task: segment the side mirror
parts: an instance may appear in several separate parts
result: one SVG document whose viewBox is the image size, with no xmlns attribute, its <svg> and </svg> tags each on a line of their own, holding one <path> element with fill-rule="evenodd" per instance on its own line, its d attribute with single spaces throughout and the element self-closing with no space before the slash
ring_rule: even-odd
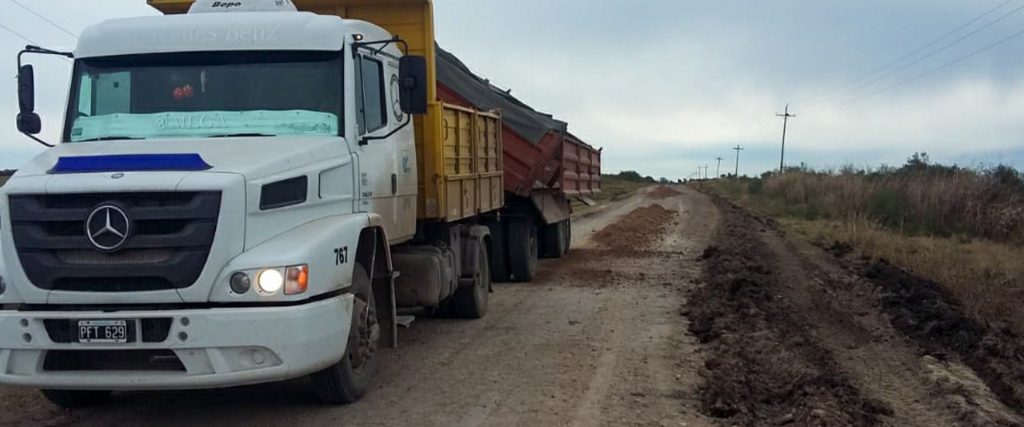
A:
<svg viewBox="0 0 1024 427">
<path fill-rule="evenodd" d="M 17 129 L 24 134 L 32 135 L 40 133 L 41 129 L 41 120 L 38 114 L 34 113 L 34 71 L 32 65 L 22 65 L 19 69 L 17 80 L 18 84 L 19 113 L 16 120 Z"/>
<path fill-rule="evenodd" d="M 17 129 L 22 133 L 30 135 L 34 135 L 41 132 L 41 120 L 39 115 L 33 112 L 22 112 L 17 115 Z"/>
<path fill-rule="evenodd" d="M 426 114 L 428 103 L 427 96 L 427 63 L 425 58 L 421 56 L 414 56 L 406 55 L 401 58 L 399 66 L 400 92 L 400 102 L 402 111 L 408 114 Z"/>
<path fill-rule="evenodd" d="M 32 65 L 22 65 L 19 69 L 17 78 L 18 86 L 18 94 L 20 113 L 29 113 L 34 111 L 34 70 Z"/>
</svg>

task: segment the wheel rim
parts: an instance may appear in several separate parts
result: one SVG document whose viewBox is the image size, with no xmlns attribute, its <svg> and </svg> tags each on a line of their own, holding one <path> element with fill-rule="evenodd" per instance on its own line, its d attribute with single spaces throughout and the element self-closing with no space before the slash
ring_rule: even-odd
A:
<svg viewBox="0 0 1024 427">
<path fill-rule="evenodd" d="M 372 296 L 369 303 L 361 298 L 356 298 L 356 303 L 354 308 L 356 311 L 356 324 L 352 326 L 356 328 L 354 337 L 355 341 L 350 347 L 348 354 L 353 370 L 360 371 L 372 360 L 377 351 L 377 345 L 379 340 L 380 330 L 377 318 L 375 306 Z"/>
</svg>

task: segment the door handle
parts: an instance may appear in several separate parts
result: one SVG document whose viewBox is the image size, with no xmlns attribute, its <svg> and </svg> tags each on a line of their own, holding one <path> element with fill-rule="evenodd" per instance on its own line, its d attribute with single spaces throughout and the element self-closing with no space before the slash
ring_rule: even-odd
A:
<svg viewBox="0 0 1024 427">
<path fill-rule="evenodd" d="M 391 179 L 392 195 L 396 195 L 397 193 L 397 174 L 392 173 L 394 174 L 391 174 Z"/>
</svg>

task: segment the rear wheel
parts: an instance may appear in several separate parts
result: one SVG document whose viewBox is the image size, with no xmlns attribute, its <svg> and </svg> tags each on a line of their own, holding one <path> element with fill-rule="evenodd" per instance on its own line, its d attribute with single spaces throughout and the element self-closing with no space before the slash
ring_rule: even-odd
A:
<svg viewBox="0 0 1024 427">
<path fill-rule="evenodd" d="M 332 404 L 343 404 L 355 402 L 364 395 L 369 386 L 370 380 L 377 368 L 377 351 L 381 332 L 377 317 L 376 307 L 370 280 L 365 268 L 357 264 L 353 270 L 352 288 L 356 292 L 353 308 L 352 320 L 345 354 L 338 363 L 312 375 L 312 380 L 317 397 L 324 402 Z"/>
<path fill-rule="evenodd" d="M 46 399 L 55 405 L 64 408 L 78 408 L 96 406 L 105 403 L 110 399 L 111 391 L 62 390 L 44 389 L 40 392 Z"/>
<path fill-rule="evenodd" d="M 513 280 L 519 282 L 526 282 L 532 280 L 536 273 L 538 258 L 538 243 L 537 228 L 528 220 L 510 222 L 508 229 L 508 266 Z"/>
<path fill-rule="evenodd" d="M 452 303 L 452 307 L 456 315 L 460 317 L 475 319 L 483 318 L 486 314 L 491 284 L 491 277 L 490 260 L 487 247 L 485 243 L 481 241 L 479 244 L 478 263 L 472 286 L 470 287 L 461 287 L 454 296 Z"/>
<path fill-rule="evenodd" d="M 572 232 L 572 228 L 571 219 L 567 219 L 562 222 L 563 226 L 561 231 L 563 235 L 561 253 L 563 256 L 568 254 L 570 250 L 571 246 Z"/>
<path fill-rule="evenodd" d="M 569 220 L 564 220 L 544 227 L 544 247 L 545 257 L 550 258 L 560 258 L 568 252 L 569 242 L 570 237 L 567 231 L 569 227 Z"/>
</svg>

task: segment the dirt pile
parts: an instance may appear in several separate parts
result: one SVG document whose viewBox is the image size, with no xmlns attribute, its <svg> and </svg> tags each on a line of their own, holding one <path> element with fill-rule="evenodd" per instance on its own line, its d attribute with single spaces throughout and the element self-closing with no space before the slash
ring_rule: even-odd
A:
<svg viewBox="0 0 1024 427">
<path fill-rule="evenodd" d="M 715 200 L 723 215 L 715 237 L 715 246 L 703 252 L 705 285 L 691 294 L 683 313 L 690 319 L 690 330 L 702 342 L 711 345 L 702 375 L 704 382 L 701 391 L 702 411 L 709 416 L 727 419 L 727 423 L 745 425 L 876 425 L 882 416 L 893 412 L 882 402 L 864 397 L 839 368 L 831 353 L 815 341 L 792 307 L 778 297 L 777 261 L 758 234 L 764 226 L 726 201 Z"/>
<path fill-rule="evenodd" d="M 915 340 L 931 355 L 939 359 L 946 359 L 952 354 L 960 357 L 964 363 L 971 367 L 1001 401 L 1010 408 L 1016 408 L 1023 416 L 1024 404 L 1024 338 L 1017 335 L 1008 328 L 997 328 L 982 324 L 965 315 L 957 303 L 940 284 L 919 277 L 884 260 L 878 260 L 864 268 L 863 276 L 883 289 L 882 307 L 891 317 L 893 326 L 901 332 Z"/>
<path fill-rule="evenodd" d="M 667 226 L 676 222 L 676 211 L 667 209 L 657 204 L 635 209 L 618 221 L 602 229 L 594 235 L 593 240 L 605 248 L 615 250 L 636 251 L 646 249 L 662 235 Z"/>
<path fill-rule="evenodd" d="M 667 186 L 663 185 L 659 185 L 658 187 L 648 193 L 648 197 L 659 200 L 672 197 L 678 196 L 682 194 L 678 191 Z"/>
</svg>

